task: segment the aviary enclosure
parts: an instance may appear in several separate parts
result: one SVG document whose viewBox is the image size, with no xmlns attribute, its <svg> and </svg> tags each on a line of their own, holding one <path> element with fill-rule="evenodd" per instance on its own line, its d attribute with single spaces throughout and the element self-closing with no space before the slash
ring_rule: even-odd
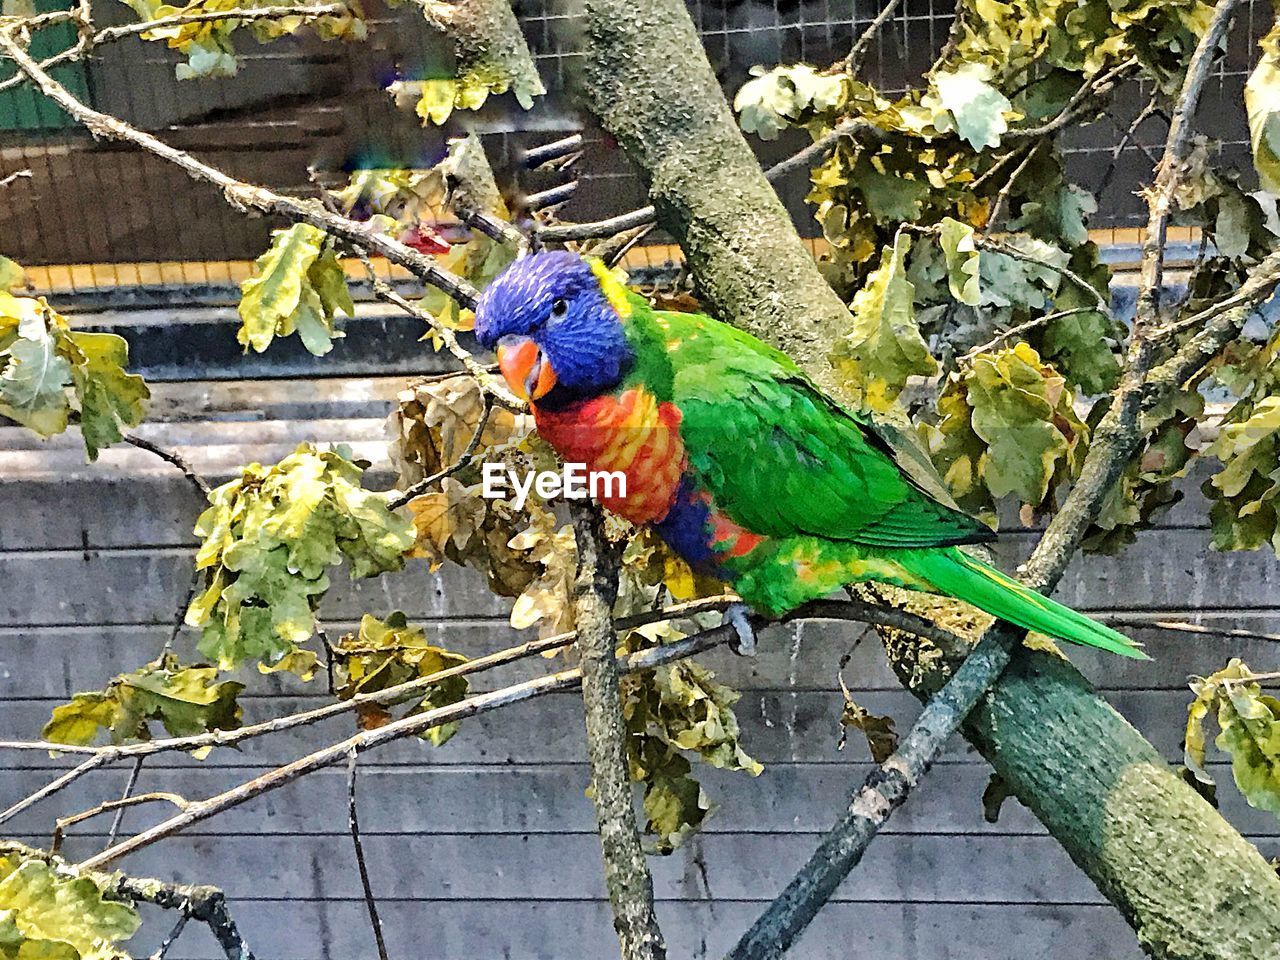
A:
<svg viewBox="0 0 1280 960">
<path fill-rule="evenodd" d="M 0 15 L 0 954 L 21 960 L 623 957 L 1254 960 L 1280 958 L 1280 599 L 1280 347 L 1274 293 L 1280 281 L 1280 10 L 1247 0 L 854 0 L 426 0 L 307 3 L 5 0 Z"/>
</svg>

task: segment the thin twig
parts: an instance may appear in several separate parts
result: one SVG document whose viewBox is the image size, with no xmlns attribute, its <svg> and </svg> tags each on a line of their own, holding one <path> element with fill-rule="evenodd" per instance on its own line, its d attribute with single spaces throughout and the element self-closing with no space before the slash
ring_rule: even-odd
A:
<svg viewBox="0 0 1280 960">
<path fill-rule="evenodd" d="M 90 809 L 56 820 L 50 848 L 52 854 L 58 855 L 66 828 L 83 821 L 114 810 L 120 810 L 143 803 L 166 802 L 185 810 L 188 804 L 185 799 L 175 794 L 166 792 L 151 792 L 134 796 L 127 795 L 117 800 L 105 801 Z"/>
<path fill-rule="evenodd" d="M 983 237 L 988 237 L 1003 214 L 1003 210 L 1014 187 L 1021 176 L 1026 170 L 1039 151 L 1043 140 L 1034 143 L 1011 173 L 997 194 L 982 232 Z"/>
<path fill-rule="evenodd" d="M 164 960 L 169 950 L 184 930 L 190 919 L 190 915 L 184 908 L 180 913 L 179 918 L 171 930 L 158 947 L 151 955 L 149 960 Z"/>
<path fill-rule="evenodd" d="M 29 169 L 22 169 L 13 172 L 0 179 L 0 188 L 4 188 L 9 186 L 20 179 L 31 179 L 34 173 Z"/>
<path fill-rule="evenodd" d="M 176 467 L 201 494 L 206 500 L 211 492 L 211 487 L 190 465 L 182 456 L 175 451 L 164 448 L 135 434 L 127 434 L 122 437 L 124 442 L 135 447 L 149 452 Z"/>
<path fill-rule="evenodd" d="M 341 762 L 354 750 L 364 751 L 450 723 L 555 692 L 575 688 L 581 681 L 581 668 L 573 668 L 466 698 L 446 706 L 408 715 L 371 730 L 365 730 L 207 799 L 193 802 L 183 812 L 84 860 L 79 866 L 86 869 L 97 869 L 246 801 L 286 785 L 310 773 Z M 622 659 L 617 667 L 621 673 L 629 673 L 650 669 L 683 659 L 719 645 L 734 635 L 733 626 L 721 626 L 686 638 L 673 644 L 648 649 Z"/>
<path fill-rule="evenodd" d="M 283 5 L 248 8 L 238 7 L 222 10 L 179 13 L 150 20 L 106 27 L 94 34 L 93 45 L 115 41 L 122 38 L 182 25 L 217 21 L 241 20 L 246 21 L 295 17 L 307 19 L 329 16 L 351 15 L 352 11 L 344 2 L 315 5 Z"/>
<path fill-rule="evenodd" d="M 192 23 L 228 19 L 267 19 L 288 16 L 310 17 L 350 13 L 350 8 L 341 3 L 314 6 L 266 6 L 259 8 L 235 8 L 226 11 L 183 13 L 156 19 L 108 27 L 94 34 L 82 30 L 77 43 L 39 62 L 38 67 L 44 71 L 83 58 L 96 46 L 156 29 Z M 0 92 L 17 87 L 31 79 L 22 72 L 0 82 Z M 53 11 L 63 15 L 62 19 L 82 19 L 78 11 Z M 23 29 L 29 29 L 34 18 L 27 18 L 16 25 Z"/>
<path fill-rule="evenodd" d="M 1061 130 L 1092 106 L 1086 102 L 1091 96 L 1100 96 L 1109 92 L 1115 82 L 1138 70 L 1141 63 L 1135 58 L 1130 58 L 1110 69 L 1096 75 L 1080 87 L 1064 107 L 1051 119 L 1037 126 L 1013 129 L 1003 135 L 1002 140 L 1007 143 L 1028 139 L 1037 139 Z"/>
<path fill-rule="evenodd" d="M 493 399 L 492 395 L 485 393 L 484 404 L 480 418 L 466 447 L 457 460 L 451 465 L 413 484 L 388 502 L 387 507 L 392 510 L 399 509 L 426 492 L 443 479 L 459 472 L 472 463 L 488 423 L 492 411 Z"/>
<path fill-rule="evenodd" d="M 580 670 L 572 669 L 462 699 L 456 703 L 411 715 L 354 736 L 204 801 L 192 802 L 184 814 L 156 826 L 93 857 L 86 866 L 100 865 L 316 770 L 341 762 L 353 748 L 362 751 L 481 713 L 576 686 L 580 678 Z M 903 610 L 866 603 L 825 601 L 805 605 L 779 622 L 787 623 L 808 618 L 852 620 L 934 637 L 947 633 L 928 620 Z M 649 648 L 622 659 L 618 669 L 625 674 L 654 668 L 704 652 L 736 636 L 733 625 L 709 629 L 664 646 Z M 323 708 L 258 725 L 252 736 L 294 726 L 385 698 L 389 702 L 430 684 L 414 681 Z M 103 762 L 124 752 L 142 753 L 150 748 L 183 749 L 235 741 L 251 727 L 232 731 L 216 731 L 198 736 L 112 747 L 67 748 L 98 753 L 89 760 Z M 568 645 L 575 638 L 574 633 L 537 641 L 471 661 L 425 679 L 435 682 L 461 673 L 470 666 L 470 673 Z M 682 616 L 723 609 L 737 598 L 723 597 L 687 603 L 662 611 L 643 612 L 617 621 L 616 629 L 627 629 L 672 618 L 673 611 Z M 34 745 L 9 743 L 0 745 L 26 750 Z M 61 745 L 44 743 L 38 747 L 59 750 Z"/>
<path fill-rule="evenodd" d="M 110 827 L 105 847 L 109 847 L 115 843 L 121 826 L 127 805 L 124 801 L 129 800 L 136 786 L 145 761 L 145 757 L 139 757 L 135 761 L 128 778 Z"/>
<path fill-rule="evenodd" d="M 1084 313 L 1097 313 L 1096 306 L 1086 306 L 1048 313 L 1024 322 L 999 333 L 992 339 L 971 349 L 957 359 L 957 363 L 964 364 L 971 363 L 978 355 L 989 351 L 1005 340 L 1062 318 Z"/>
<path fill-rule="evenodd" d="M 523 206 L 530 211 L 546 210 L 564 203 L 571 199 L 580 182 L 576 179 L 567 183 L 524 197 Z"/>
<path fill-rule="evenodd" d="M 565 138 L 525 150 L 521 157 L 521 163 L 527 169 L 535 169 L 547 163 L 558 160 L 582 150 L 584 143 L 581 133 L 575 133 Z"/>
<path fill-rule="evenodd" d="M 1183 621 L 1146 620 L 1106 617 L 1105 622 L 1113 628 L 1137 630 L 1148 629 L 1231 639 L 1254 640 L 1276 643 L 1280 643 L 1280 634 L 1258 632 L 1241 629 L 1208 627 Z"/>
<path fill-rule="evenodd" d="M 389 960 L 381 922 L 367 867 L 360 835 L 356 796 L 358 752 L 353 749 L 349 754 L 347 775 L 348 811 L 348 825 L 353 844 L 366 907 L 372 928 L 379 960 Z"/>
<path fill-rule="evenodd" d="M 94 748 L 73 749 L 72 752 L 92 754 L 75 767 L 56 778 L 26 797 L 16 802 L 0 813 L 0 825 L 37 803 L 60 791 L 86 774 L 111 762 L 115 758 Z M 37 741 L 35 747 L 28 747 L 25 743 L 20 747 L 17 742 L 10 744 L 14 749 L 25 750 L 30 748 L 54 751 L 62 749 L 62 745 L 54 743 Z"/>
<path fill-rule="evenodd" d="M 1096 196 L 1104 197 L 1118 167 L 1120 156 L 1146 120 L 1155 113 L 1156 108 L 1161 92 L 1158 85 L 1155 91 L 1142 109 L 1129 124 L 1111 151 L 1111 158 L 1096 190 Z"/>
<path fill-rule="evenodd" d="M 538 239 L 543 242 L 559 243 L 572 242 L 602 237 L 607 237 L 654 223 L 656 216 L 656 208 L 650 205 L 607 219 L 586 223 L 567 223 L 550 225 L 537 230 Z"/>
<path fill-rule="evenodd" d="M 401 295 L 377 275 L 367 258 L 363 258 L 366 271 L 375 294 L 379 298 L 398 307 L 432 328 L 450 353 L 459 360 L 465 369 L 478 383 L 483 391 L 507 409 L 521 413 L 527 409 L 527 405 L 511 394 L 502 381 L 476 359 L 471 353 L 461 346 L 454 331 L 438 321 L 430 314 Z"/>
<path fill-rule="evenodd" d="M 619 233 L 654 223 L 656 219 L 656 207 L 648 205 L 608 219 L 593 222 L 556 224 L 536 229 L 539 242 L 562 243 L 614 236 Z M 774 182 L 824 156 L 843 138 L 859 135 L 864 137 L 883 138 L 884 131 L 865 120 L 852 119 L 841 122 L 825 134 L 794 154 L 768 168 L 764 173 L 769 182 Z"/>
<path fill-rule="evenodd" d="M 843 68 L 850 78 L 855 78 L 860 71 L 867 51 L 872 42 L 900 4 L 901 0 L 889 0 L 883 7 L 879 13 L 858 37 L 844 61 Z"/>
</svg>

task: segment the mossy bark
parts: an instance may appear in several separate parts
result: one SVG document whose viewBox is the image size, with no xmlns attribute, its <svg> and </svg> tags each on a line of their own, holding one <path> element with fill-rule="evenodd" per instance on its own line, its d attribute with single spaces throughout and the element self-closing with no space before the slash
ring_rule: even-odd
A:
<svg viewBox="0 0 1280 960">
<path fill-rule="evenodd" d="M 645 173 L 660 223 L 679 240 L 708 307 L 765 340 L 778 344 L 828 387 L 834 387 L 827 358 L 834 337 L 849 330 L 850 316 L 799 240 L 784 208 L 738 129 L 684 6 L 671 0 L 582 0 L 588 54 L 584 65 L 582 98 Z"/>
<path fill-rule="evenodd" d="M 1147 953 L 1164 960 L 1260 960 L 1280 956 L 1280 879 L 1252 845 L 1176 776 L 1152 746 L 1105 702 L 1070 664 L 1046 653 L 1021 650 L 969 719 L 965 733 L 1100 889 L 1128 917 Z M 584 0 L 580 5 L 586 29 L 585 102 L 648 176 L 660 222 L 680 241 L 710 310 L 791 354 L 822 384 L 834 386 L 826 354 L 849 322 L 845 308 L 823 280 L 737 129 L 683 4 L 676 0 Z M 939 688 L 946 677 L 937 658 L 903 666 L 921 697 Z"/>
<path fill-rule="evenodd" d="M 965 734 L 1108 898 L 1126 915 L 1146 952 L 1163 960 L 1261 960 L 1280 956 L 1280 879 L 1259 852 L 1178 776 L 1152 746 L 1093 690 L 1086 680 L 1067 662 L 1048 653 L 1022 650 L 969 719 Z"/>
</svg>

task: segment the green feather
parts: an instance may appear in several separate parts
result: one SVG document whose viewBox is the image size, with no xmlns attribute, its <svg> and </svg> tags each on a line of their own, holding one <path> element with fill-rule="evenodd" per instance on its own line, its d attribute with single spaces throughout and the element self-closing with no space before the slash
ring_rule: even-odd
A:
<svg viewBox="0 0 1280 960">
<path fill-rule="evenodd" d="M 936 592 L 963 600 L 994 616 L 1023 628 L 1055 638 L 1094 647 L 1134 659 L 1150 659 L 1135 643 L 1116 631 L 1066 606 L 1036 592 L 992 567 L 952 547 L 944 550 L 904 552 L 899 561 L 904 568 L 930 583 Z"/>
<path fill-rule="evenodd" d="M 833 403 L 785 355 L 749 335 L 704 315 L 653 311 L 642 297 L 632 295 L 626 333 L 637 357 L 626 384 L 644 383 L 661 401 L 671 400 L 680 409 L 689 476 L 727 519 L 769 540 L 741 556 L 720 558 L 738 593 L 754 608 L 775 616 L 854 581 L 875 580 L 954 597 L 1028 630 L 1145 660 L 1139 648 L 1119 633 L 1039 594 L 957 549 L 955 545 L 993 539 L 993 533 L 975 519 L 933 498 L 896 463 L 892 449 L 869 421 Z"/>
</svg>

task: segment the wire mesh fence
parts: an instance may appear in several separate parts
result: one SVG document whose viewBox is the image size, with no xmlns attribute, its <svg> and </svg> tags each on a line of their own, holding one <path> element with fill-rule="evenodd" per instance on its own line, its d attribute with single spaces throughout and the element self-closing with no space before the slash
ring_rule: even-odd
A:
<svg viewBox="0 0 1280 960">
<path fill-rule="evenodd" d="M 132 40 L 100 48 L 86 64 L 63 67 L 59 78 L 96 108 L 122 117 L 244 180 L 305 194 L 359 166 L 426 166 L 443 156 L 447 131 L 423 127 L 411 112 L 398 109 L 384 88 L 396 77 L 447 61 L 447 50 L 410 5 L 390 10 L 370 3 L 371 38 L 363 43 L 321 43 L 304 34 L 260 47 L 243 43 L 237 76 L 180 82 L 173 73 L 180 56 L 161 45 Z M 117 145 L 95 142 L 34 91 L 22 87 L 0 94 L 0 176 L 27 168 L 33 175 L 11 184 L 0 198 L 0 251 L 24 264 L 40 290 L 90 295 L 169 285 L 224 289 L 244 278 L 277 223 L 232 211 L 213 187 L 191 183 L 175 166 Z M 799 61 L 825 65 L 841 57 L 882 8 L 872 0 L 689 0 L 689 8 L 718 76 L 730 94 L 745 81 L 752 65 Z M 517 150 L 585 127 L 568 96 L 577 61 L 571 15 L 561 0 L 518 0 L 516 8 L 550 96 L 527 115 L 501 97 L 465 120 L 482 133 L 496 166 L 510 189 L 537 189 L 544 184 L 518 181 Z M 1068 133 L 1065 145 L 1071 177 L 1100 196 L 1091 226 L 1105 229 L 1102 239 L 1125 240 L 1142 215 L 1136 191 L 1150 176 L 1155 148 L 1165 138 L 1165 121 L 1154 113 L 1129 130 L 1150 95 L 1136 83 L 1119 96 L 1109 116 Z M 893 94 L 917 81 L 945 42 L 955 10 L 952 0 L 905 0 L 868 50 L 865 73 L 880 89 Z M 1228 166 L 1249 175 L 1248 134 L 1240 104 L 1241 89 L 1272 13 L 1265 0 L 1252 0 L 1203 104 L 1201 128 L 1218 140 Z M 644 187 L 616 145 L 589 125 L 577 192 L 563 214 L 570 219 L 604 218 L 644 203 Z M 806 233 L 816 233 L 803 201 L 808 185 L 800 175 L 780 185 L 783 198 Z M 757 145 L 763 163 L 780 159 L 803 141 L 788 137 Z M 673 253 L 657 234 L 631 259 L 653 263 Z M 101 26 L 133 18 L 124 4 L 108 3 L 97 14 Z M 73 40 L 50 32 L 40 41 L 55 47 Z M 66 0 L 40 0 L 40 10 L 66 6 Z"/>
</svg>

